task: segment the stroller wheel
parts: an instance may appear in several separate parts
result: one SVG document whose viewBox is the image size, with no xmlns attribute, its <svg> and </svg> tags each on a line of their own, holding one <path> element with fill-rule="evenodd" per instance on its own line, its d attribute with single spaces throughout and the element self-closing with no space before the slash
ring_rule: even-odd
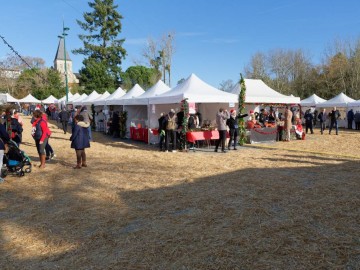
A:
<svg viewBox="0 0 360 270">
<path fill-rule="evenodd" d="M 25 174 L 25 172 L 24 171 L 20 171 L 19 173 L 19 177 L 23 177 Z"/>
<path fill-rule="evenodd" d="M 26 168 L 25 171 L 25 173 L 30 173 L 32 171 L 31 168 Z"/>
</svg>

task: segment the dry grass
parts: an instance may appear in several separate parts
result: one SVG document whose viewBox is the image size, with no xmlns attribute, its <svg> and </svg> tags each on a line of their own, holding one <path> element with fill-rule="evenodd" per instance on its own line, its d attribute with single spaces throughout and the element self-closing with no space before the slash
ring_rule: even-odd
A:
<svg viewBox="0 0 360 270">
<path fill-rule="evenodd" d="M 247 147 L 225 154 L 202 151 L 185 153 L 159 153 L 154 147 L 136 143 L 116 141 L 95 132 L 95 141 L 87 151 L 89 167 L 79 170 L 71 169 L 75 162 L 75 153 L 70 147 L 69 137 L 52 125 L 53 135 L 50 141 L 58 157 L 49 163 L 44 171 L 36 168 L 23 178 L 9 177 L 0 186 L 0 269 L 360 269 L 360 190 L 359 185 L 360 133 L 341 131 L 339 136 L 314 134 L 308 136 L 308 140 Z M 30 136 L 30 124 L 26 123 L 23 149 L 37 162 L 36 151 Z"/>
</svg>

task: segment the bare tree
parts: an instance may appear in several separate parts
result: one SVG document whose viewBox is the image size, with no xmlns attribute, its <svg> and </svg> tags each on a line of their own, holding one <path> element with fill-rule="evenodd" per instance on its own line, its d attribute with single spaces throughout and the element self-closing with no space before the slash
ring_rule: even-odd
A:
<svg viewBox="0 0 360 270">
<path fill-rule="evenodd" d="M 264 53 L 258 52 L 256 54 L 252 56 L 249 64 L 244 68 L 245 72 L 245 77 L 249 79 L 260 79 L 264 81 L 267 81 L 269 77 L 269 72 L 268 74 L 267 68 L 268 64 L 267 63 L 267 58 Z"/>
<path fill-rule="evenodd" d="M 222 81 L 219 86 L 219 89 L 226 92 L 230 92 L 234 87 L 235 86 L 233 81 L 231 79 L 227 79 L 229 80 Z"/>
<path fill-rule="evenodd" d="M 160 71 L 161 71 L 164 83 L 167 83 L 166 76 L 166 72 L 168 75 L 168 85 L 171 86 L 171 74 L 172 58 L 175 51 L 174 40 L 175 36 L 174 33 L 170 33 L 163 35 L 159 42 L 152 38 L 148 38 L 147 46 L 143 50 L 142 56 L 148 61 L 149 65 L 150 66 Z"/>
</svg>

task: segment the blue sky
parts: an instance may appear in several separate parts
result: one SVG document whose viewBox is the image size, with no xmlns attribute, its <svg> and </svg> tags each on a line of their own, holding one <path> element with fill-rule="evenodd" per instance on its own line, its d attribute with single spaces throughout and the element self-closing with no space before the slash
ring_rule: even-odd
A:
<svg viewBox="0 0 360 270">
<path fill-rule="evenodd" d="M 175 32 L 175 52 L 172 65 L 172 87 L 182 78 L 187 78 L 192 72 L 211 85 L 218 87 L 221 82 L 229 79 L 236 81 L 251 57 L 258 51 L 267 52 L 272 49 L 302 49 L 309 53 L 315 63 L 319 62 L 326 47 L 336 39 L 355 39 L 360 37 L 360 1 L 356 0 L 337 1 L 333 0 L 255 0 L 249 1 L 231 0 L 115 0 L 119 12 L 124 16 L 121 37 L 126 39 L 124 46 L 128 54 L 123 66 L 123 70 L 134 64 L 133 60 L 142 61 L 141 53 L 148 37 L 159 39 L 164 33 Z M 83 46 L 77 35 L 82 32 L 75 19 L 83 20 L 82 13 L 89 10 L 88 0 L 13 0 L 1 2 L 0 33 L 22 56 L 42 57 L 48 66 L 52 66 L 58 43 L 57 36 L 61 33 L 63 19 L 70 30 L 66 41 L 67 51 Z M 75 73 L 82 67 L 82 56 L 75 56 L 70 51 Z M 0 60 L 12 53 L 0 39 Z"/>
</svg>

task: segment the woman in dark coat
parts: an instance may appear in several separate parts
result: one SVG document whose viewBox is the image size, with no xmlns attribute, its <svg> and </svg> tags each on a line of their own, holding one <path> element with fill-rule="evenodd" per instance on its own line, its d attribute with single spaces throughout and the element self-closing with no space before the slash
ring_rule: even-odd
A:
<svg viewBox="0 0 360 270">
<path fill-rule="evenodd" d="M 76 169 L 80 169 L 83 167 L 87 167 L 86 161 L 86 157 L 85 148 L 89 148 L 90 146 L 89 136 L 88 132 L 88 128 L 91 124 L 87 122 L 84 122 L 84 118 L 82 115 L 78 115 L 74 117 L 75 125 L 72 131 L 72 134 L 70 138 L 71 144 L 71 148 L 74 148 L 76 153 L 77 163 L 77 165 L 73 168 Z"/>
</svg>

